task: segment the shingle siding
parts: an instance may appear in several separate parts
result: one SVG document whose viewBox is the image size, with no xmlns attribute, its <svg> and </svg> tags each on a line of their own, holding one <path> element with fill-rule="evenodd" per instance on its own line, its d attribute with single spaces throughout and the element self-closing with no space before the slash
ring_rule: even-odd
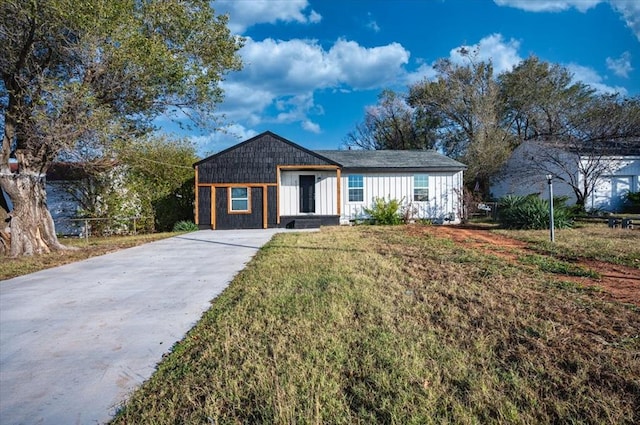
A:
<svg viewBox="0 0 640 425">
<path fill-rule="evenodd" d="M 199 183 L 276 183 L 276 166 L 281 165 L 329 165 L 333 163 L 310 151 L 304 150 L 283 138 L 267 132 L 224 151 L 198 162 L 198 177 Z"/>
<path fill-rule="evenodd" d="M 268 227 L 277 227 L 277 187 L 272 186 L 267 188 L 268 198 Z"/>
<path fill-rule="evenodd" d="M 263 228 L 262 199 L 262 188 L 251 188 L 251 213 L 233 214 L 228 213 L 228 188 L 216 188 L 216 229 L 223 229 L 252 228 Z"/>
<path fill-rule="evenodd" d="M 209 228 L 211 224 L 211 187 L 198 187 L 198 221 L 199 225 L 204 227 Z"/>
</svg>

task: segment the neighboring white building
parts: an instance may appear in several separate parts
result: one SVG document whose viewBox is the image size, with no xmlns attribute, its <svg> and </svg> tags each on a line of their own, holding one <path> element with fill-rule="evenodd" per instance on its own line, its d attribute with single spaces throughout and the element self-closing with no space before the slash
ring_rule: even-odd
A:
<svg viewBox="0 0 640 425">
<path fill-rule="evenodd" d="M 430 219 L 437 223 L 456 223 L 460 221 L 464 165 L 434 151 L 374 151 L 354 150 L 332 151 L 311 151 L 270 132 L 266 132 L 196 163 L 196 223 L 202 228 L 220 229 L 233 228 L 306 227 L 344 223 L 365 218 L 364 208 L 371 206 L 375 198 L 395 199 L 401 201 L 403 208 L 408 209 L 414 219 Z"/>
<path fill-rule="evenodd" d="M 586 152 L 578 153 L 570 149 L 563 149 L 554 144 L 539 142 L 526 142 L 516 148 L 500 173 L 492 180 L 491 193 L 494 198 L 500 198 L 507 195 L 526 195 L 535 193 L 548 197 L 548 174 L 553 175 L 553 184 L 554 196 L 567 196 L 572 204 L 578 200 L 573 187 L 584 189 L 586 183 L 589 194 L 585 200 L 585 209 L 613 212 L 621 211 L 626 193 L 640 191 L 640 143 L 634 146 L 621 148 L 612 144 L 610 148 L 602 144 L 597 153 L 587 154 Z"/>
</svg>

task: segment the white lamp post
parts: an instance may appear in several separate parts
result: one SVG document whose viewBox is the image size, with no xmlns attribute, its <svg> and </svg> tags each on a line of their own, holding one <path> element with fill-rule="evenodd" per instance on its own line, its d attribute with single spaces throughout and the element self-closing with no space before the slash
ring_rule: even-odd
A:
<svg viewBox="0 0 640 425">
<path fill-rule="evenodd" d="M 555 242 L 554 223 L 554 216 L 553 193 L 553 185 L 552 181 L 553 175 L 549 174 L 546 177 L 548 181 L 549 189 L 549 203 L 550 225 L 550 238 L 551 242 Z"/>
</svg>

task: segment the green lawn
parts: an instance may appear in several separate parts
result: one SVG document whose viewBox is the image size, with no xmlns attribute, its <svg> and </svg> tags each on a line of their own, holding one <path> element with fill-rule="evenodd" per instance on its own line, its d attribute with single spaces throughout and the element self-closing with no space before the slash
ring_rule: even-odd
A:
<svg viewBox="0 0 640 425">
<path fill-rule="evenodd" d="M 407 232 L 407 227 L 364 227 L 323 229 L 320 233 L 278 234 L 235 279 L 183 341 L 175 345 L 151 379 L 122 407 L 114 423 L 193 424 L 262 423 L 266 424 L 477 423 L 640 423 L 640 311 L 637 307 L 601 301 L 599 293 L 566 285 L 553 275 L 456 246 L 452 241 Z"/>
</svg>

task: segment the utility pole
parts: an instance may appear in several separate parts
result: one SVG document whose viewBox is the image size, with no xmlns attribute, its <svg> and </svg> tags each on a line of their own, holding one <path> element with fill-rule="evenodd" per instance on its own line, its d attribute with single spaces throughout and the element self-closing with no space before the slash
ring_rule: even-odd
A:
<svg viewBox="0 0 640 425">
<path fill-rule="evenodd" d="M 550 239 L 552 243 L 555 242 L 554 221 L 554 216 L 553 193 L 553 183 L 552 181 L 553 175 L 549 174 L 545 176 L 547 177 L 549 188 L 549 203 L 550 225 Z"/>
</svg>

